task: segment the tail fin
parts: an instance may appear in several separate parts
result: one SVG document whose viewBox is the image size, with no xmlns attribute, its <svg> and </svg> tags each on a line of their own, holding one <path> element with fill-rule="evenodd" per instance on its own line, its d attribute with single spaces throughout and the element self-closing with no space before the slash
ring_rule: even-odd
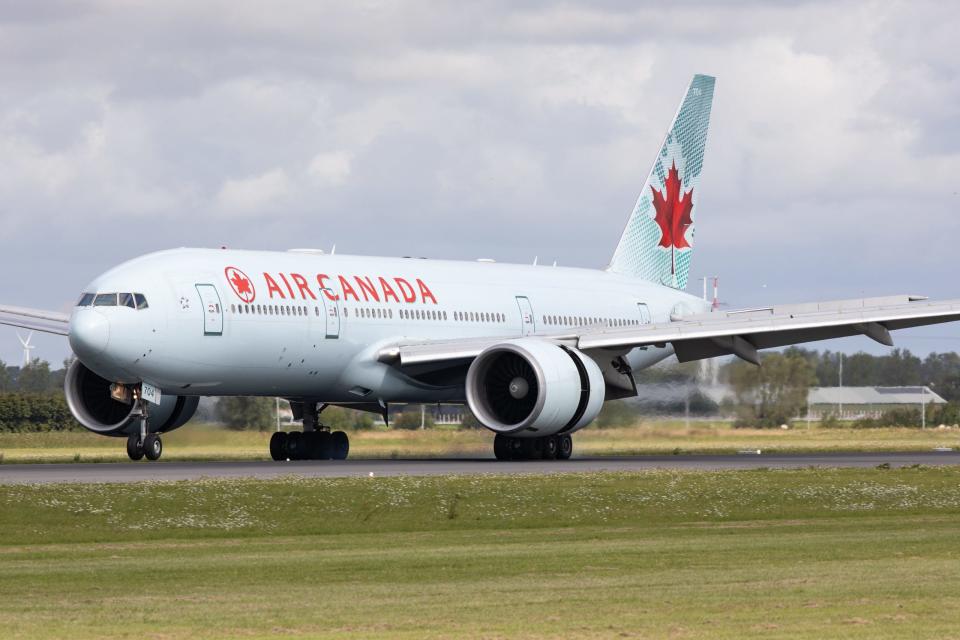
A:
<svg viewBox="0 0 960 640">
<path fill-rule="evenodd" d="M 680 289 L 685 288 L 688 281 L 699 192 L 696 188 L 701 174 L 715 81 L 711 76 L 695 75 L 672 123 L 608 267 L 608 271 L 629 275 Z"/>
</svg>

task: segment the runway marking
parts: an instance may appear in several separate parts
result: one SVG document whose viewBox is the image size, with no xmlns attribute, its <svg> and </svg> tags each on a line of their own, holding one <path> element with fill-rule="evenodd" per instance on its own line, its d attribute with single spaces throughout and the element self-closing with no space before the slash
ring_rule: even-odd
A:
<svg viewBox="0 0 960 640">
<path fill-rule="evenodd" d="M 409 476 L 596 472 L 603 471 L 629 472 L 659 469 L 700 470 L 825 467 L 874 467 L 887 464 L 892 467 L 919 465 L 960 465 L 960 452 L 907 452 L 903 453 L 844 453 L 757 455 L 750 456 L 728 455 L 607 457 L 577 458 L 565 461 L 523 461 L 499 462 L 493 459 L 413 459 L 403 460 L 355 459 L 344 461 L 250 462 L 152 462 L 0 465 L 0 483 L 119 483 L 145 481 L 174 481 L 207 478 L 274 478 L 291 475 L 304 477 Z"/>
</svg>

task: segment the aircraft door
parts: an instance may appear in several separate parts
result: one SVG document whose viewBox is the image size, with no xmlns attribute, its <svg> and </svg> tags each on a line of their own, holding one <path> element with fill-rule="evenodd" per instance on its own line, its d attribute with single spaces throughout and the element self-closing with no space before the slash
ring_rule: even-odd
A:
<svg viewBox="0 0 960 640">
<path fill-rule="evenodd" d="M 642 324 L 650 324 L 651 320 L 650 312 L 648 306 L 644 303 L 637 303 L 640 319 Z"/>
<path fill-rule="evenodd" d="M 204 319 L 204 336 L 220 336 L 223 332 L 223 312 L 219 295 L 214 285 L 208 284 L 196 284 L 196 288 L 200 296 Z"/>
<path fill-rule="evenodd" d="M 527 336 L 536 331 L 535 323 L 535 318 L 530 301 L 526 296 L 516 296 L 516 300 L 521 314 L 521 326 L 522 336 Z"/>
<path fill-rule="evenodd" d="M 336 296 L 330 288 L 322 290 L 320 298 L 323 302 L 325 321 L 325 338 L 330 339 L 335 339 L 339 337 L 340 327 L 340 316 L 341 312 L 338 300 L 331 300 L 329 296 Z"/>
</svg>

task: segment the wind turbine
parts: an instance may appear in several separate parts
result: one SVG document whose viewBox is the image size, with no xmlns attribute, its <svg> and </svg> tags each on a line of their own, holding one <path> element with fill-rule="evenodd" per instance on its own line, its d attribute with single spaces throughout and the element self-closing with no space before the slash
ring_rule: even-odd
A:
<svg viewBox="0 0 960 640">
<path fill-rule="evenodd" d="M 23 347 L 23 368 L 27 367 L 32 361 L 31 355 L 31 351 L 36 346 L 29 343 L 33 335 L 33 331 L 30 331 L 25 340 L 17 331 L 17 336 Z"/>
</svg>

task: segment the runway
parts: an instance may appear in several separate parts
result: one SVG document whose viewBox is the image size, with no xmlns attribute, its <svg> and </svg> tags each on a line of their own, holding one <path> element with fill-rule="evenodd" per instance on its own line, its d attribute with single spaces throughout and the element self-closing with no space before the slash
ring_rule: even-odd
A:
<svg viewBox="0 0 960 640">
<path fill-rule="evenodd" d="M 960 452 L 915 452 L 911 453 L 873 453 L 653 456 L 576 458 L 566 461 L 523 461 L 501 462 L 491 459 L 420 459 L 398 460 L 358 459 L 343 461 L 260 462 L 155 462 L 0 465 L 0 483 L 122 483 L 144 481 L 177 481 L 207 478 L 274 478 L 284 476 L 323 478 L 371 476 L 408 476 L 565 473 L 610 471 L 630 472 L 660 469 L 695 470 L 826 467 L 873 467 L 888 464 L 892 467 L 919 465 L 960 465 Z"/>
</svg>

